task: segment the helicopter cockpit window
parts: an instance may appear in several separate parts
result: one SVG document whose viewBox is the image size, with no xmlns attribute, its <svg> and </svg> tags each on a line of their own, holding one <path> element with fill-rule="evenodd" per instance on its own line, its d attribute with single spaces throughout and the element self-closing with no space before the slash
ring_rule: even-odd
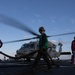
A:
<svg viewBox="0 0 75 75">
<path fill-rule="evenodd" d="M 37 48 L 39 48 L 39 45 L 37 43 Z"/>
<path fill-rule="evenodd" d="M 22 45 L 20 49 L 27 48 L 34 48 L 34 44 L 26 44 Z"/>
<path fill-rule="evenodd" d="M 29 47 L 28 44 L 23 44 L 20 49 L 27 48 Z"/>
<path fill-rule="evenodd" d="M 34 44 L 30 44 L 29 47 L 30 48 L 34 48 Z"/>
<path fill-rule="evenodd" d="M 29 44 L 25 44 L 24 48 L 25 46 L 25 48 L 29 48 Z"/>
<path fill-rule="evenodd" d="M 24 48 L 24 44 L 23 46 L 22 44 L 21 49 Z"/>
</svg>

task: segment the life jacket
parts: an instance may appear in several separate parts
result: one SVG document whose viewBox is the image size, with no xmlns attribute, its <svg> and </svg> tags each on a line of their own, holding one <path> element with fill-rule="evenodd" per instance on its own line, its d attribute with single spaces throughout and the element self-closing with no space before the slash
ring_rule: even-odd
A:
<svg viewBox="0 0 75 75">
<path fill-rule="evenodd" d="M 47 37 L 45 33 L 44 32 L 41 36 L 40 34 L 39 41 L 39 48 L 44 48 L 44 49 L 48 48 L 48 41 Z"/>
<path fill-rule="evenodd" d="M 75 39 L 72 43 L 72 50 L 75 51 Z"/>
<path fill-rule="evenodd" d="M 3 43 L 0 39 L 0 49 L 2 47 Z"/>
</svg>

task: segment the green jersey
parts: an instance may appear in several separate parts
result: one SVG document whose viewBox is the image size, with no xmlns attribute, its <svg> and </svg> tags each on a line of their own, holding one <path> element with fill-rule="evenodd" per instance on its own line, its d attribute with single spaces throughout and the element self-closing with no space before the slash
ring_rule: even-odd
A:
<svg viewBox="0 0 75 75">
<path fill-rule="evenodd" d="M 45 33 L 44 33 L 40 35 L 39 40 L 39 50 L 40 48 L 44 49 L 48 48 L 48 41 L 47 37 Z"/>
</svg>

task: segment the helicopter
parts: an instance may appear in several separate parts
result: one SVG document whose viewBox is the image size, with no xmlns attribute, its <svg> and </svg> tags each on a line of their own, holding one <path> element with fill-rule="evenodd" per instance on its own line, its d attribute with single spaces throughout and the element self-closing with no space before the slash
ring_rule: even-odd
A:
<svg viewBox="0 0 75 75">
<path fill-rule="evenodd" d="M 35 31 L 34 31 L 28 27 L 27 27 L 28 26 L 17 21 L 18 21 L 3 14 L 0 14 L 0 22 L 6 25 L 19 29 L 25 32 L 27 32 L 37 37 L 27 38 L 27 39 L 20 39 L 21 40 L 7 41 L 7 42 L 3 42 L 3 44 L 7 44 L 7 43 L 15 43 L 15 42 L 27 41 L 28 40 L 36 39 L 39 38 L 39 34 L 35 33 Z M 48 51 L 51 57 L 57 57 L 58 58 L 61 55 L 61 51 L 62 51 L 62 43 L 59 43 L 59 45 L 60 47 L 59 47 L 59 52 L 56 51 L 56 45 L 55 45 L 50 42 L 49 41 L 50 45 L 48 49 Z M 49 38 L 49 37 L 55 37 L 55 36 L 71 35 L 71 34 L 75 34 L 75 32 L 70 32 L 70 33 L 56 34 L 56 35 L 47 36 Z M 21 51 L 20 50 L 17 50 L 16 55 L 15 54 L 16 58 L 19 57 L 20 55 L 17 54 L 21 54 Z M 57 56 L 53 56 L 53 55 L 56 55 L 55 53 L 57 53 Z M 66 53 L 62 53 L 62 54 L 66 54 Z M 50 50 L 51 48 L 52 47 L 52 50 Z M 54 46 L 51 46 L 51 44 Z M 23 48 L 23 46 L 22 47 Z M 22 55 L 24 55 L 22 54 Z M 37 43 L 37 42 L 36 42 Z M 35 50 L 35 49 L 34 49 Z M 2 53 L 2 52 L 1 52 Z M 22 52 L 23 53 L 23 52 Z M 31 53 L 31 52 L 30 52 Z M 4 53 L 3 53 L 4 54 Z M 54 53 L 54 54 L 53 54 Z M 26 55 L 27 55 L 27 54 Z"/>
<path fill-rule="evenodd" d="M 48 41 L 48 51 L 47 49 L 48 54 L 52 57 L 50 58 L 57 58 L 58 61 L 60 59 L 58 58 L 62 55 L 70 55 L 72 53 L 70 52 L 62 52 L 62 47 L 63 45 L 60 41 L 57 46 L 56 44 L 55 44 L 50 41 Z M 27 43 L 25 43 L 20 47 L 21 48 L 16 51 L 16 55 L 14 56 L 19 57 L 20 57 L 20 56 L 28 54 L 34 51 L 39 50 L 38 45 L 39 45 L 39 41 L 38 40 L 36 41 L 31 41 Z M 36 52 L 35 54 L 27 57 L 26 59 L 29 60 L 32 58 L 36 58 L 37 54 Z M 59 46 L 59 51 L 56 50 L 56 47 Z"/>
<path fill-rule="evenodd" d="M 39 45 L 39 41 L 38 40 L 36 41 L 31 41 L 28 43 L 23 44 L 20 49 L 19 48 L 16 52 L 16 55 L 14 56 L 19 57 L 22 55 L 25 55 L 30 53 L 36 50 L 39 50 L 38 45 Z M 48 50 L 47 50 L 49 54 L 51 57 L 52 58 L 58 58 L 59 59 L 60 54 L 61 56 L 62 48 L 62 43 L 60 43 L 58 44 L 59 48 L 59 52 L 56 51 L 56 45 L 49 41 L 48 42 Z M 30 58 L 34 58 L 38 55 L 37 54 L 36 52 L 33 56 L 30 56 L 25 59 L 30 60 Z"/>
</svg>

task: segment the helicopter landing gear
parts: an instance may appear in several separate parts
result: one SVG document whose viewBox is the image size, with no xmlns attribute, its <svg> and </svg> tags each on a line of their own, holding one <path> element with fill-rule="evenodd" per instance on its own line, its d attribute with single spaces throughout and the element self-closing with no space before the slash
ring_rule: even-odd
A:
<svg viewBox="0 0 75 75">
<path fill-rule="evenodd" d="M 57 60 L 60 60 L 58 57 Z"/>
<path fill-rule="evenodd" d="M 28 62 L 32 61 L 31 60 L 30 57 L 26 58 L 27 63 Z"/>
</svg>

